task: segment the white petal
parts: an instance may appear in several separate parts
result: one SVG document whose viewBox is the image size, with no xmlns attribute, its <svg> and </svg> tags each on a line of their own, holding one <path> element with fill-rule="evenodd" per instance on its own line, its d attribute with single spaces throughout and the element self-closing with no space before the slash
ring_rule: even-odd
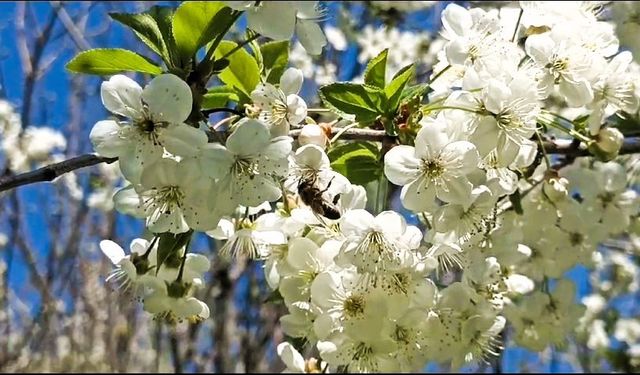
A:
<svg viewBox="0 0 640 375">
<path fill-rule="evenodd" d="M 109 259 L 114 265 L 118 265 L 125 257 L 124 250 L 116 243 L 110 240 L 102 240 L 99 245 L 101 250 Z"/>
<path fill-rule="evenodd" d="M 298 270 L 306 270 L 313 266 L 315 255 L 318 249 L 317 244 L 308 238 L 294 238 L 289 243 L 289 250 L 287 254 L 287 261 L 292 267 Z"/>
<path fill-rule="evenodd" d="M 277 347 L 277 351 L 278 355 L 282 360 L 285 364 L 289 370 L 295 370 L 301 372 L 305 372 L 305 363 L 304 359 L 298 351 L 291 345 L 287 342 L 282 342 Z"/>
<path fill-rule="evenodd" d="M 471 203 L 471 193 L 473 189 L 473 184 L 470 183 L 466 177 L 462 176 L 447 178 L 444 184 L 436 188 L 438 198 L 446 202 L 459 203 L 466 206 Z"/>
<path fill-rule="evenodd" d="M 202 172 L 206 175 L 212 178 L 221 178 L 230 173 L 230 170 L 235 160 L 233 154 L 222 145 L 218 143 L 213 143 L 203 146 L 200 156 Z"/>
<path fill-rule="evenodd" d="M 147 105 L 154 121 L 162 121 L 176 124 L 185 122 L 192 110 L 192 95 L 191 90 L 187 84 L 180 78 L 172 74 L 163 74 L 154 78 L 145 88 L 142 94 L 142 98 Z"/>
<path fill-rule="evenodd" d="M 594 96 L 593 91 L 590 84 L 585 80 L 581 80 L 573 82 L 568 82 L 565 80 L 561 80 L 559 86 L 559 92 L 563 95 L 570 107 L 579 107 L 583 105 L 587 104 L 593 100 Z"/>
<path fill-rule="evenodd" d="M 198 274 L 202 274 L 206 272 L 211 268 L 211 264 L 207 257 L 203 255 L 199 254 L 189 253 L 185 262 L 185 267 Z"/>
<path fill-rule="evenodd" d="M 225 240 L 231 237 L 235 231 L 235 224 L 230 220 L 224 218 L 220 220 L 216 229 L 206 232 L 207 235 L 213 238 L 220 240 Z"/>
<path fill-rule="evenodd" d="M 447 133 L 447 124 L 439 118 L 435 121 L 422 121 L 422 127 L 418 132 L 415 139 L 416 157 L 430 159 L 439 153 L 445 145 L 447 145 L 450 141 L 449 136 Z"/>
<path fill-rule="evenodd" d="M 485 115 L 479 123 L 471 138 L 479 151 L 480 155 L 485 156 L 497 146 L 499 130 L 495 118 Z"/>
<path fill-rule="evenodd" d="M 265 1 L 257 10 L 247 12 L 247 21 L 248 27 L 262 35 L 275 40 L 291 39 L 293 35 L 296 21 L 296 8 L 287 3 Z"/>
<path fill-rule="evenodd" d="M 532 57 L 535 62 L 539 65 L 545 65 L 550 59 L 553 54 L 555 46 L 555 42 L 548 35 L 542 34 L 540 35 L 532 35 L 528 37 L 525 43 L 525 49 L 527 54 Z"/>
<path fill-rule="evenodd" d="M 314 144 L 307 144 L 297 149 L 294 157 L 296 164 L 302 167 L 317 170 L 328 168 L 330 164 L 328 157 L 322 148 Z"/>
<path fill-rule="evenodd" d="M 189 230 L 189 227 L 184 218 L 180 209 L 177 209 L 170 212 L 158 210 L 154 212 L 151 216 L 147 217 L 146 224 L 149 230 L 155 233 L 171 232 L 172 233 L 183 233 Z"/>
<path fill-rule="evenodd" d="M 301 97 L 296 94 L 291 94 L 286 97 L 287 111 L 287 123 L 293 125 L 297 125 L 301 123 L 306 119 L 307 115 L 307 106 L 305 101 Z"/>
<path fill-rule="evenodd" d="M 442 151 L 441 158 L 443 164 L 448 173 L 452 173 L 465 175 L 470 173 L 476 169 L 479 161 L 479 156 L 474 144 L 466 141 L 456 141 L 448 144 Z"/>
<path fill-rule="evenodd" d="M 517 274 L 512 274 L 505 280 L 509 290 L 516 293 L 521 294 L 526 294 L 530 292 L 535 288 L 535 284 L 532 280 L 525 276 Z"/>
<path fill-rule="evenodd" d="M 104 120 L 96 123 L 92 129 L 90 135 L 90 139 L 96 152 L 100 155 L 106 157 L 118 157 L 122 152 L 124 148 L 130 147 L 130 140 L 120 136 L 121 126 L 116 121 L 110 120 Z"/>
<path fill-rule="evenodd" d="M 486 89 L 486 93 L 484 102 L 486 109 L 495 114 L 501 113 L 504 103 L 511 95 L 511 91 L 501 80 L 492 79 Z"/>
<path fill-rule="evenodd" d="M 139 184 L 140 180 L 140 176 L 142 171 L 142 164 L 140 159 L 136 157 L 136 147 L 124 150 L 126 151 L 120 155 L 118 161 L 121 173 L 127 180 L 133 184 Z"/>
<path fill-rule="evenodd" d="M 134 81 L 128 77 L 123 75 L 115 75 L 101 84 L 101 98 L 104 105 L 109 111 L 116 114 L 134 119 L 138 119 L 142 118 L 142 101 L 141 103 L 142 88 Z"/>
<path fill-rule="evenodd" d="M 201 302 L 197 299 L 193 297 L 186 298 L 172 299 L 172 309 L 178 318 L 189 318 L 193 317 L 198 316 L 203 312 L 203 306 Z"/>
<path fill-rule="evenodd" d="M 455 36 L 463 36 L 471 29 L 473 22 L 469 11 L 459 5 L 451 3 L 442 12 L 441 16 L 444 29 L 451 33 L 455 34 Z"/>
<path fill-rule="evenodd" d="M 169 310 L 170 301 L 168 297 L 160 293 L 155 293 L 150 296 L 145 298 L 144 303 L 144 310 L 152 314 L 162 313 Z"/>
<path fill-rule="evenodd" d="M 303 81 L 303 74 L 301 70 L 296 68 L 291 67 L 286 69 L 280 79 L 280 89 L 286 94 L 284 95 L 296 94 L 300 91 Z"/>
<path fill-rule="evenodd" d="M 387 235 L 391 238 L 399 238 L 405 232 L 406 228 L 406 222 L 402 216 L 397 213 L 393 211 L 386 211 L 379 213 L 374 220 L 376 226 L 384 231 L 385 235 Z"/>
<path fill-rule="evenodd" d="M 114 207 L 120 212 L 126 214 L 132 215 L 138 217 L 144 217 L 144 213 L 141 209 L 141 205 L 142 203 L 141 199 L 134 189 L 132 185 L 126 187 L 121 189 L 115 194 L 113 198 L 114 202 Z"/>
<path fill-rule="evenodd" d="M 180 181 L 177 175 L 179 163 L 171 159 L 165 158 L 146 166 L 142 172 L 140 180 L 142 185 L 147 189 L 160 188 L 166 186 L 174 186 L 178 185 Z"/>
<path fill-rule="evenodd" d="M 235 182 L 238 189 L 236 198 L 238 203 L 239 204 L 247 206 L 256 206 L 265 201 L 274 201 L 280 198 L 282 191 L 272 178 L 261 175 L 250 176 L 242 175 L 237 178 Z"/>
<path fill-rule="evenodd" d="M 254 155 L 262 151 L 270 142 L 270 133 L 268 127 L 258 120 L 250 119 L 244 119 L 239 122 L 237 127 L 235 130 L 227 140 L 226 145 L 227 149 L 234 154 L 238 155 L 249 156 Z"/>
<path fill-rule="evenodd" d="M 327 40 L 320 26 L 314 20 L 298 20 L 295 28 L 297 37 L 309 55 L 320 55 L 324 46 L 327 44 Z"/>
<path fill-rule="evenodd" d="M 419 178 L 409 184 L 404 186 L 401 192 L 401 200 L 404 207 L 415 212 L 430 211 L 437 207 L 435 200 L 436 192 L 434 184 L 424 176 L 420 176 Z"/>
<path fill-rule="evenodd" d="M 415 150 L 413 147 L 405 145 L 400 145 L 392 148 L 390 151 L 386 153 L 384 160 L 384 169 L 385 175 L 389 181 L 397 185 L 404 185 L 415 179 L 418 175 L 421 161 L 415 157 Z"/>
<path fill-rule="evenodd" d="M 135 238 L 130 244 L 130 252 L 133 254 L 143 255 L 146 251 L 149 245 L 149 241 L 146 240 L 141 238 Z"/>
<path fill-rule="evenodd" d="M 340 220 L 341 226 L 341 230 L 345 236 L 355 235 L 359 236 L 364 234 L 369 231 L 374 221 L 374 217 L 370 213 L 363 209 L 357 209 L 348 211 L 342 216 Z"/>
<path fill-rule="evenodd" d="M 292 147 L 293 138 L 286 136 L 278 136 L 280 137 L 273 138 L 268 146 L 261 152 L 261 156 L 273 161 L 280 161 L 284 159 L 291 153 Z"/>
<path fill-rule="evenodd" d="M 186 198 L 183 207 L 182 207 L 184 218 L 191 228 L 200 231 L 208 231 L 214 229 L 225 211 L 210 207 L 206 200 L 209 196 L 209 194 L 203 193 L 195 193 Z"/>
<path fill-rule="evenodd" d="M 333 272 L 323 272 L 316 277 L 311 286 L 311 294 L 312 302 L 323 308 L 328 308 L 332 306 L 332 301 L 340 288 L 341 283 L 339 275 Z"/>
<path fill-rule="evenodd" d="M 161 133 L 163 137 L 162 142 L 167 151 L 175 155 L 184 156 L 195 156 L 199 151 L 201 146 L 207 144 L 208 139 L 206 134 L 199 129 L 183 124 L 170 126 Z"/>
</svg>

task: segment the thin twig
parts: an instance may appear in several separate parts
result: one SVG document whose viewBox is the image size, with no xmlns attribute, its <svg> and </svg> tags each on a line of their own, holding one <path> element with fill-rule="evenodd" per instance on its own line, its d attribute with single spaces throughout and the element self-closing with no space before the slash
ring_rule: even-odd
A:
<svg viewBox="0 0 640 375">
<path fill-rule="evenodd" d="M 62 6 L 61 1 L 50 1 L 52 7 L 57 14 L 59 18 L 78 50 L 87 50 L 91 48 L 89 43 L 84 37 L 82 31 L 76 26 L 74 22 L 66 11 Z"/>
<path fill-rule="evenodd" d="M 46 166 L 32 171 L 17 175 L 0 177 L 0 192 L 21 186 L 33 183 L 51 181 L 64 174 L 81 168 L 98 164 L 105 162 L 110 163 L 116 162 L 117 158 L 110 158 L 102 157 L 92 154 L 87 154 L 76 157 L 57 163 Z"/>
</svg>

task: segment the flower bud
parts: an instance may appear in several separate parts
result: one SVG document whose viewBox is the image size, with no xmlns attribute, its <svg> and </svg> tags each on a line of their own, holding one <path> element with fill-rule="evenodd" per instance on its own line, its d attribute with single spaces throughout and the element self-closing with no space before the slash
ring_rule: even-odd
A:
<svg viewBox="0 0 640 375">
<path fill-rule="evenodd" d="M 569 194 L 568 188 L 569 182 L 566 178 L 562 177 L 551 177 L 546 180 L 543 185 L 543 191 L 550 201 L 555 202 L 559 202 L 567 198 Z"/>
<path fill-rule="evenodd" d="M 308 124 L 303 126 L 300 133 L 298 140 L 300 145 L 313 144 L 320 146 L 320 147 L 325 150 L 328 140 L 326 133 L 321 126 L 314 124 Z"/>
<path fill-rule="evenodd" d="M 598 134 L 594 137 L 595 141 L 589 148 L 590 152 L 603 161 L 609 161 L 613 159 L 617 156 L 619 151 L 622 146 L 624 139 L 624 135 L 616 128 L 607 127 L 600 129 Z"/>
</svg>

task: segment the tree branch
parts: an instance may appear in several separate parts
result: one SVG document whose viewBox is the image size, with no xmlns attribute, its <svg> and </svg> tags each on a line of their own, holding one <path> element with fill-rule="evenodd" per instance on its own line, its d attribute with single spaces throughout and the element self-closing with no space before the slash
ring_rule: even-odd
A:
<svg viewBox="0 0 640 375">
<path fill-rule="evenodd" d="M 20 186 L 40 182 L 51 181 L 63 174 L 82 168 L 106 162 L 107 163 L 114 163 L 118 158 L 110 158 L 102 157 L 92 154 L 85 154 L 62 162 L 49 165 L 32 171 L 17 175 L 0 177 L 0 192 L 15 188 Z M 549 154 L 571 155 L 575 157 L 591 155 L 588 150 L 580 148 L 576 148 L 572 140 L 553 140 L 543 141 L 544 149 Z M 382 141 L 385 135 L 385 130 L 357 129 L 349 129 L 341 134 L 341 139 L 350 140 Z M 619 154 L 625 154 L 640 153 L 640 137 L 634 137 L 625 139 Z M 290 131 L 289 135 L 296 139 L 302 130 L 297 129 Z M 208 132 L 210 142 L 217 140 L 213 132 Z M 338 133 L 342 128 L 332 128 L 332 135 Z"/>
<path fill-rule="evenodd" d="M 51 181 L 64 174 L 78 169 L 106 162 L 107 163 L 114 163 L 118 158 L 110 158 L 102 157 L 92 154 L 87 154 L 76 157 L 57 163 L 46 166 L 32 171 L 17 175 L 0 177 L 0 192 L 21 186 L 38 182 Z"/>
</svg>

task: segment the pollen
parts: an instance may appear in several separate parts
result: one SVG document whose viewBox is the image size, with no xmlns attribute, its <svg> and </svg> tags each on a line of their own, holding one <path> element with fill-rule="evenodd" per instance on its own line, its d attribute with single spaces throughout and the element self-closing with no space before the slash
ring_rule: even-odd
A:
<svg viewBox="0 0 640 375">
<path fill-rule="evenodd" d="M 574 233 L 570 233 L 569 240 L 572 246 L 576 246 L 582 244 L 584 237 L 581 233 L 573 232 Z"/>
<path fill-rule="evenodd" d="M 356 317 L 360 316 L 364 314 L 365 302 L 363 295 L 353 295 L 345 299 L 343 306 L 344 311 L 346 316 L 350 318 Z"/>
<path fill-rule="evenodd" d="M 424 160 L 422 164 L 422 171 L 427 177 L 431 179 L 435 179 L 440 177 L 445 173 L 445 169 L 441 161 L 437 159 L 433 159 L 429 160 Z"/>
</svg>

